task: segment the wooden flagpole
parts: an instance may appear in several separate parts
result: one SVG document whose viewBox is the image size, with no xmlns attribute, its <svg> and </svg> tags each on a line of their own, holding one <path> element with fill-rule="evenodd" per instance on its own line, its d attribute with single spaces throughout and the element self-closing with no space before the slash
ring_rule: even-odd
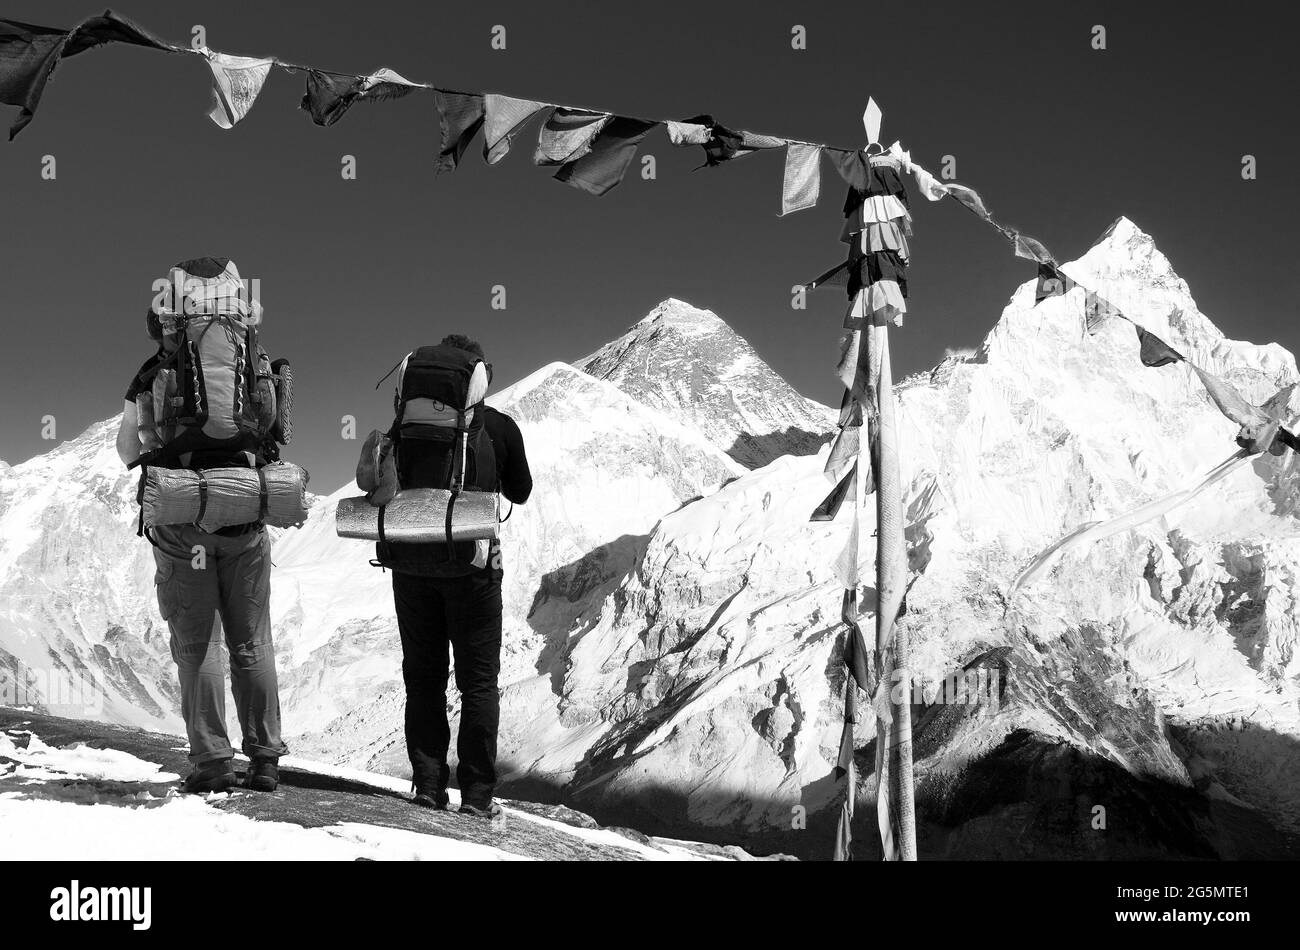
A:
<svg viewBox="0 0 1300 950">
<path fill-rule="evenodd" d="M 877 649 L 883 652 L 893 645 L 893 671 L 888 684 L 893 715 L 890 775 L 894 780 L 899 829 L 899 851 L 903 861 L 916 861 L 911 714 L 910 644 L 905 626 L 896 623 L 906 585 L 906 558 L 896 422 L 887 326 L 872 326 L 869 331 L 876 406 L 877 444 L 876 491 L 877 513 L 877 610 L 876 619 Z"/>
<path fill-rule="evenodd" d="M 868 316 L 862 331 L 869 341 L 870 391 L 875 400 L 875 444 L 877 520 L 877 578 L 876 645 L 882 656 L 892 643 L 894 656 L 893 674 L 888 685 L 894 721 L 890 733 L 894 740 L 889 771 L 894 782 L 899 828 L 899 852 L 903 861 L 916 861 L 911 711 L 910 645 L 905 627 L 895 622 L 902 604 L 907 573 L 897 432 L 887 325 L 876 325 Z M 881 111 L 871 99 L 863 116 L 868 142 L 879 147 Z"/>
</svg>

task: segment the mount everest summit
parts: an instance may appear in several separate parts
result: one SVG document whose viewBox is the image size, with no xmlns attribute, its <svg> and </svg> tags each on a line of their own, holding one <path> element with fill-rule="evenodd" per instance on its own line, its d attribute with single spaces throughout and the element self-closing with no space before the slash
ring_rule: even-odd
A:
<svg viewBox="0 0 1300 950">
<path fill-rule="evenodd" d="M 1104 519 L 1189 484 L 1233 452 L 1235 427 L 1217 411 L 1186 364 L 1144 368 L 1130 323 L 1088 317 L 1081 288 L 1034 306 L 1034 282 L 1019 287 L 979 348 L 898 384 L 900 447 L 912 585 L 907 601 L 915 674 L 927 685 L 964 670 L 987 670 L 998 688 L 976 703 L 922 705 L 915 713 L 918 832 L 921 857 L 1242 857 L 1300 853 L 1300 616 L 1298 609 L 1300 469 L 1293 455 L 1263 456 L 1165 518 L 1066 556 L 1047 578 L 1008 600 L 1010 582 L 1033 555 L 1082 522 Z M 809 523 L 808 515 L 831 487 L 822 471 L 835 413 L 794 393 L 717 315 L 668 299 L 622 336 L 574 365 L 553 363 L 489 398 L 522 427 L 537 487 L 503 527 L 505 601 L 500 752 L 504 795 L 570 803 L 601 818 L 651 831 L 824 857 L 844 787 L 831 779 L 843 718 L 837 561 L 849 522 Z M 115 457 L 115 418 L 32 460 L 0 470 L 0 684 L 82 677 L 102 684 L 92 704 L 27 688 L 18 701 L 41 710 L 179 733 L 175 676 L 153 595 L 151 551 L 135 534 L 135 480 Z M 316 501 L 305 526 L 276 534 L 272 601 L 286 729 L 295 753 L 399 776 L 405 770 L 399 647 L 387 574 L 368 566 L 372 546 L 335 537 L 332 512 L 352 485 Z M 1300 417 L 1295 358 L 1280 346 L 1230 341 L 1213 325 L 1148 235 L 1122 218 L 1067 271 L 1204 368 L 1228 378 L 1256 404 L 1278 395 Z M 859 722 L 859 851 L 874 854 L 874 713 L 864 706 Z"/>
</svg>

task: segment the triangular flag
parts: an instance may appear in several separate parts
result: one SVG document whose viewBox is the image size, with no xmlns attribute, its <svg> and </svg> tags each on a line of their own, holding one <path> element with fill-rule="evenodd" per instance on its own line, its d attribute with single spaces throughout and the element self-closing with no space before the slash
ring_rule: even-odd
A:
<svg viewBox="0 0 1300 950">
<path fill-rule="evenodd" d="M 540 165 L 561 165 L 581 158 L 591 152 L 591 142 L 612 119 L 611 115 L 557 107 L 551 113 L 543 125 L 534 157 L 534 163 Z"/>
<path fill-rule="evenodd" d="M 512 139 L 532 117 L 546 107 L 546 103 L 487 93 L 485 97 L 485 110 L 486 114 L 484 152 L 485 160 L 490 164 L 495 164 L 502 160 L 509 151 Z"/>
<path fill-rule="evenodd" d="M 213 79 L 212 104 L 209 114 L 210 119 L 221 128 L 229 130 L 247 115 L 261 91 L 274 59 L 236 56 L 204 49 L 203 53 L 211 70 Z"/>
</svg>

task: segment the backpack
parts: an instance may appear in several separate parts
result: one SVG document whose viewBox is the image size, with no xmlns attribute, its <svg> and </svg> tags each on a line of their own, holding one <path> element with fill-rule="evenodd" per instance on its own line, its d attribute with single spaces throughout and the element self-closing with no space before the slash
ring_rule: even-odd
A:
<svg viewBox="0 0 1300 950">
<path fill-rule="evenodd" d="M 489 366 L 474 354 L 452 345 L 424 346 L 410 352 L 400 365 L 394 399 L 395 418 L 387 434 L 396 468 L 399 488 L 432 488 L 452 491 L 447 517 L 450 524 L 456 495 L 464 491 L 496 493 L 498 486 L 495 451 L 484 424 L 486 409 L 484 402 L 490 378 Z M 392 542 L 382 539 L 382 530 L 373 564 L 404 573 L 438 577 L 464 576 L 485 568 L 491 546 L 486 540 L 443 543 Z"/>
<path fill-rule="evenodd" d="M 140 381 L 147 387 L 137 397 L 138 426 L 143 452 L 136 464 L 167 467 L 202 468 L 205 459 L 243 456 L 248 467 L 259 467 L 279 457 L 277 444 L 287 444 L 292 436 L 292 375 L 286 360 L 271 361 L 257 339 L 261 307 L 246 300 L 235 264 L 225 258 L 202 258 L 177 264 L 148 314 L 149 333 L 159 341 L 161 358 Z"/>
</svg>

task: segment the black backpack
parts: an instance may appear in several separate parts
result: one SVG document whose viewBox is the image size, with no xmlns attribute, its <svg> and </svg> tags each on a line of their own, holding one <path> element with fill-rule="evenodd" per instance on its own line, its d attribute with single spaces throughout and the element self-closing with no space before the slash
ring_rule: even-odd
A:
<svg viewBox="0 0 1300 950">
<path fill-rule="evenodd" d="M 496 455 L 485 427 L 485 397 L 490 370 L 476 355 L 455 346 L 420 346 L 401 363 L 394 400 L 395 418 L 387 436 L 392 440 L 400 488 L 442 488 L 456 494 L 461 491 L 497 492 L 498 486 Z M 487 542 L 423 543 L 383 541 L 377 542 L 375 563 L 398 572 L 438 577 L 464 576 L 483 569 L 491 555 Z"/>
</svg>

